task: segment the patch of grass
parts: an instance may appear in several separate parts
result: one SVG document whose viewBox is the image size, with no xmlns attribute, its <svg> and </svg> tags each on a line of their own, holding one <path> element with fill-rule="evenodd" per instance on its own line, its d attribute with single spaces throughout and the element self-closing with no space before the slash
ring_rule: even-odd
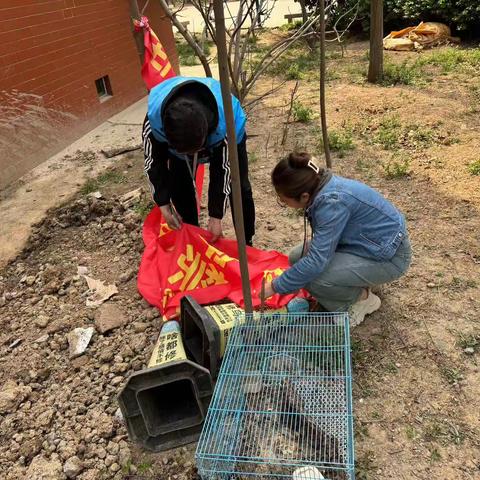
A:
<svg viewBox="0 0 480 480">
<path fill-rule="evenodd" d="M 297 20 L 292 22 L 283 24 L 278 28 L 282 31 L 288 32 L 290 31 L 297 30 L 302 26 L 303 22 L 302 20 Z"/>
<path fill-rule="evenodd" d="M 380 123 L 377 131 L 374 137 L 374 142 L 380 144 L 383 148 L 388 150 L 395 148 L 399 144 L 401 136 L 401 130 L 402 126 L 400 121 L 397 116 L 390 116 L 382 119 Z"/>
<path fill-rule="evenodd" d="M 176 46 L 179 59 L 180 65 L 189 66 L 193 66 L 201 63 L 200 62 L 194 52 L 194 51 L 190 45 L 184 41 L 176 40 Z M 205 55 L 210 55 L 211 49 L 213 42 L 209 41 L 205 41 L 203 47 Z"/>
<path fill-rule="evenodd" d="M 150 199 L 142 197 L 133 207 L 133 209 L 143 220 L 147 216 L 154 206 L 154 202 Z"/>
<path fill-rule="evenodd" d="M 295 63 L 293 63 L 288 68 L 285 74 L 285 78 L 288 80 L 298 80 L 303 78 L 303 74 L 301 70 L 299 65 Z"/>
<path fill-rule="evenodd" d="M 421 66 L 426 65 L 433 65 L 441 68 L 442 73 L 446 74 L 461 69 L 465 70 L 471 68 L 476 69 L 480 69 L 480 48 L 466 49 L 462 49 L 451 47 L 430 52 L 423 54 L 421 58 L 417 60 L 417 64 Z"/>
<path fill-rule="evenodd" d="M 385 370 L 386 372 L 395 374 L 398 373 L 398 368 L 394 362 L 392 361 L 385 366 Z"/>
<path fill-rule="evenodd" d="M 341 130 L 330 129 L 328 132 L 329 146 L 331 151 L 337 152 L 340 158 L 344 157 L 347 152 L 355 149 L 355 146 L 351 129 L 346 128 Z M 317 138 L 318 148 L 323 151 L 324 149 L 323 138 L 321 130 L 317 130 L 316 134 Z"/>
<path fill-rule="evenodd" d="M 451 281 L 451 282 L 445 285 L 446 286 L 450 289 L 458 291 L 463 291 L 469 288 L 476 288 L 477 284 L 475 280 L 469 279 L 465 279 L 458 277 L 454 276 Z"/>
<path fill-rule="evenodd" d="M 392 86 L 400 84 L 403 85 L 416 85 L 420 83 L 424 75 L 417 62 L 411 63 L 406 59 L 403 63 L 395 63 L 385 62 L 382 84 L 386 86 Z"/>
<path fill-rule="evenodd" d="M 258 154 L 257 156 L 256 152 L 250 152 L 249 151 L 248 156 L 249 163 L 256 163 L 258 160 Z"/>
<path fill-rule="evenodd" d="M 400 155 L 396 154 L 398 155 L 393 155 L 391 159 L 383 164 L 384 175 L 388 179 L 396 179 L 405 177 L 409 175 L 410 159 L 405 155 Z"/>
<path fill-rule="evenodd" d="M 473 349 L 474 353 L 480 352 L 480 334 L 474 333 L 468 333 L 468 334 L 460 332 L 457 340 L 456 345 L 463 350 L 468 348 Z"/>
<path fill-rule="evenodd" d="M 465 437 L 460 426 L 455 425 L 455 424 L 447 419 L 442 420 L 438 419 L 433 419 L 425 425 L 423 433 L 423 437 L 426 442 L 436 442 L 442 445 L 447 446 L 452 444 L 459 445 L 464 441 Z"/>
<path fill-rule="evenodd" d="M 318 50 L 312 50 L 306 51 L 300 47 L 296 49 L 292 49 L 286 54 L 281 56 L 268 70 L 268 74 L 282 76 L 287 80 L 297 80 L 305 78 L 308 78 L 308 73 L 313 71 L 317 72 L 319 64 L 319 57 Z"/>
<path fill-rule="evenodd" d="M 460 369 L 443 366 L 443 367 L 440 368 L 440 372 L 447 382 L 451 385 L 457 385 L 459 381 L 463 379 L 463 375 Z"/>
<path fill-rule="evenodd" d="M 468 170 L 470 174 L 476 176 L 480 175 L 480 159 L 477 160 L 472 162 L 468 165 Z"/>
<path fill-rule="evenodd" d="M 441 455 L 437 448 L 432 448 L 430 451 L 430 458 L 431 462 L 437 462 L 441 460 Z"/>
<path fill-rule="evenodd" d="M 128 180 L 125 176 L 113 170 L 110 170 L 106 172 L 93 179 L 88 179 L 85 183 L 80 190 L 80 194 L 86 195 L 92 193 L 109 184 L 117 184 L 124 183 Z"/>
<path fill-rule="evenodd" d="M 298 122 L 304 123 L 308 123 L 312 121 L 314 113 L 311 108 L 304 105 L 299 101 L 294 101 L 292 111 L 294 120 Z"/>
<path fill-rule="evenodd" d="M 379 144 L 386 150 L 393 150 L 401 148 L 416 149 L 429 147 L 435 143 L 448 144 L 455 143 L 457 140 L 442 134 L 438 131 L 439 123 L 432 127 L 420 124 L 413 123 L 409 124 L 403 124 L 397 115 L 384 116 L 380 121 L 377 126 L 367 128 L 366 133 L 370 130 L 372 133 L 368 138 L 372 144 Z"/>
<path fill-rule="evenodd" d="M 137 466 L 138 473 L 142 475 L 147 473 L 152 469 L 153 465 L 154 464 L 150 461 L 145 460 L 140 463 Z"/>
<path fill-rule="evenodd" d="M 407 425 L 405 431 L 407 437 L 410 441 L 414 441 L 415 440 L 419 437 L 419 433 L 413 426 L 409 425 Z"/>
<path fill-rule="evenodd" d="M 353 140 L 352 132 L 348 128 L 341 131 L 337 130 L 330 130 L 329 135 L 329 145 L 332 150 L 341 153 L 345 153 L 346 151 L 353 150 L 355 147 Z"/>
</svg>

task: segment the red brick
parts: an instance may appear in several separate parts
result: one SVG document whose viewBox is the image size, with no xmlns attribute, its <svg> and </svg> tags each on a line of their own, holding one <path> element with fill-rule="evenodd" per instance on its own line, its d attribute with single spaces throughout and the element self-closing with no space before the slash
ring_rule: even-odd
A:
<svg viewBox="0 0 480 480">
<path fill-rule="evenodd" d="M 29 27 L 33 23 L 40 26 L 43 25 L 53 25 L 59 21 L 63 20 L 63 14 L 61 10 L 58 10 L 53 12 L 36 15 L 34 15 L 27 17 L 16 18 L 11 20 L 0 20 L 0 32 L 10 32 Z"/>
<path fill-rule="evenodd" d="M 56 0 L 51 2 L 41 3 L 37 3 L 29 5 L 21 6 L 16 5 L 11 8 L 2 9 L 0 12 L 1 21 L 16 20 L 24 17 L 35 16 L 41 14 L 49 13 L 53 13 L 63 8 L 63 0 Z M 31 21 L 35 22 L 36 18 L 32 18 Z"/>
<path fill-rule="evenodd" d="M 131 20 L 129 14 L 129 0 L 12 0 L 8 8 L 0 8 L 0 91 L 14 89 L 40 95 L 48 107 L 75 115 L 79 119 L 72 122 L 65 120 L 63 132 L 58 132 L 58 137 L 64 140 L 74 137 L 73 132 L 83 132 L 145 95 L 146 91 L 140 72 L 140 65 L 135 43 L 131 31 Z M 152 25 L 169 55 L 174 68 L 178 65 L 176 56 L 174 39 L 169 22 L 161 18 L 162 12 L 157 1 L 152 2 L 146 11 Z M 109 76 L 114 96 L 107 102 L 99 102 L 94 81 L 105 74 Z M 43 145 L 39 139 L 39 147 L 35 154 L 39 162 L 42 158 Z M 19 168 L 6 172 L 9 178 L 17 172 L 23 171 Z M 140 0 L 140 8 L 145 0 Z M 64 18 L 71 13 L 71 18 Z M 6 178 L 2 175 L 3 184 Z"/>
</svg>

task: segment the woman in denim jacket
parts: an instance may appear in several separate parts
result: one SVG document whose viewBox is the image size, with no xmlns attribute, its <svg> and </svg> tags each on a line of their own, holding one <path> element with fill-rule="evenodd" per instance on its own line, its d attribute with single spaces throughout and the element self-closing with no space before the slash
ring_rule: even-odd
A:
<svg viewBox="0 0 480 480">
<path fill-rule="evenodd" d="M 264 288 L 267 297 L 274 293 L 285 294 L 304 288 L 328 311 L 349 311 L 351 324 L 355 326 L 362 322 L 365 316 L 379 309 L 381 304 L 380 298 L 371 292 L 370 287 L 390 282 L 402 276 L 408 269 L 411 259 L 411 248 L 403 215 L 379 193 L 366 185 L 356 181 L 340 177 L 318 167 L 308 153 L 293 153 L 278 163 L 272 172 L 272 182 L 281 203 L 292 208 L 305 210 L 305 241 L 293 249 L 289 256 L 291 267 Z M 311 226 L 313 238 L 308 242 L 306 224 L 307 218 Z"/>
</svg>

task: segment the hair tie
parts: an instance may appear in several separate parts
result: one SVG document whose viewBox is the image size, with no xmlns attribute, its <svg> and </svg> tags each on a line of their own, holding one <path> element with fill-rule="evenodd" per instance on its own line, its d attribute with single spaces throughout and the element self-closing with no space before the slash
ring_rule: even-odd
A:
<svg viewBox="0 0 480 480">
<path fill-rule="evenodd" d="M 310 159 L 308 162 L 307 166 L 310 168 L 317 174 L 319 173 L 320 169 L 313 160 L 314 159 Z"/>
</svg>

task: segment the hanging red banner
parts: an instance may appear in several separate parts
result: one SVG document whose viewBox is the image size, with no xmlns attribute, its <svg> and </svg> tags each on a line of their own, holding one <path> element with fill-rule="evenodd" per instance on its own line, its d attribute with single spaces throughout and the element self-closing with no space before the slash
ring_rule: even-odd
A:
<svg viewBox="0 0 480 480">
<path fill-rule="evenodd" d="M 163 81 L 176 75 L 164 49 L 159 39 L 149 25 L 148 17 L 142 16 L 140 21 L 134 20 L 135 31 L 141 31 L 143 28 L 144 36 L 144 62 L 141 71 L 143 79 L 149 91 L 155 86 Z"/>
</svg>

